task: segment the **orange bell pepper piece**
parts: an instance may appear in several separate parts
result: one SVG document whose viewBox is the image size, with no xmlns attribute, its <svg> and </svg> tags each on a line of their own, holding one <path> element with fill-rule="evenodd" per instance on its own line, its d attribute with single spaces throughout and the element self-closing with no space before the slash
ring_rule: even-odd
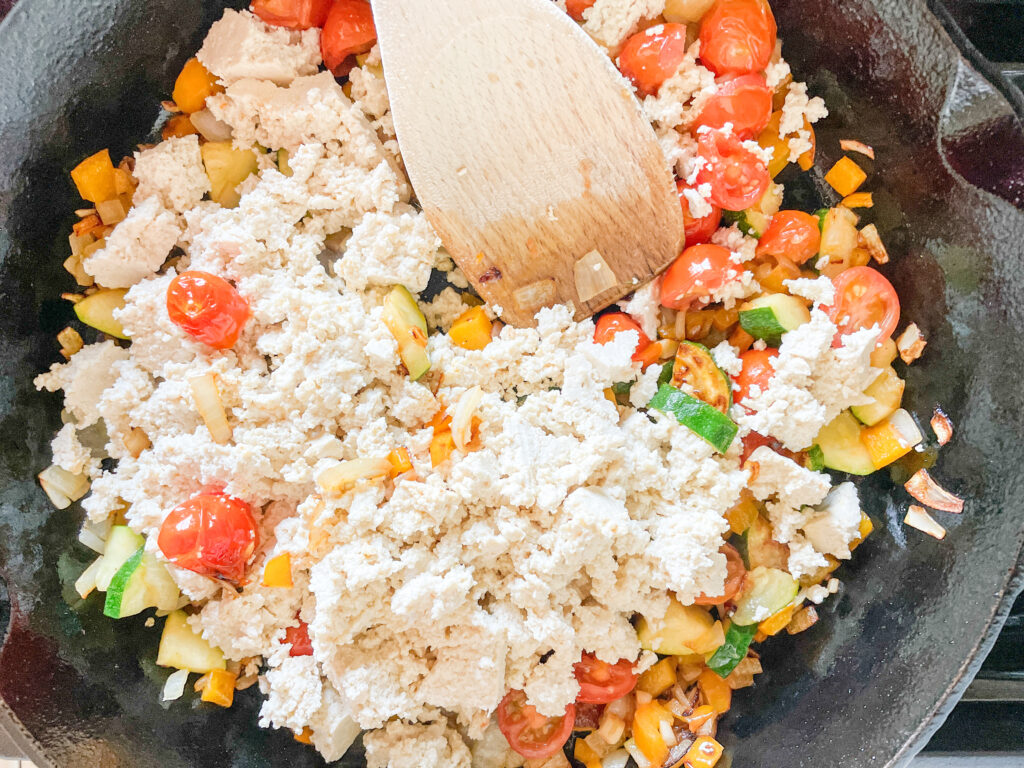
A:
<svg viewBox="0 0 1024 768">
<path fill-rule="evenodd" d="M 114 170 L 108 150 L 104 149 L 87 158 L 77 165 L 71 172 L 71 176 L 82 198 L 94 203 L 98 203 L 114 199 L 118 196 Z"/>
<path fill-rule="evenodd" d="M 638 707 L 634 715 L 632 730 L 632 736 L 636 745 L 653 766 L 661 766 L 664 762 L 668 755 L 668 747 L 661 733 L 661 722 L 665 721 L 671 723 L 673 717 L 671 713 L 656 701 L 651 701 Z"/>
<path fill-rule="evenodd" d="M 449 458 L 455 450 L 455 445 L 453 437 L 450 431 L 446 430 L 441 432 L 435 433 L 430 444 L 430 454 L 432 467 L 437 467 Z"/>
<path fill-rule="evenodd" d="M 466 310 L 453 324 L 449 332 L 450 337 L 455 345 L 468 350 L 480 350 L 484 348 L 491 342 L 492 324 L 482 305 Z"/>
<path fill-rule="evenodd" d="M 223 88 L 218 84 L 216 79 L 195 57 L 187 61 L 177 78 L 172 93 L 172 98 L 175 103 L 183 112 L 190 114 L 202 110 L 209 96 L 222 92 Z"/>
<path fill-rule="evenodd" d="M 235 674 L 226 670 L 214 669 L 209 673 L 210 677 L 201 694 L 201 700 L 227 708 L 232 705 L 236 678 Z"/>
<path fill-rule="evenodd" d="M 701 672 L 697 682 L 707 704 L 718 714 L 723 714 L 729 710 L 731 706 L 732 691 L 725 680 L 709 669 Z"/>
<path fill-rule="evenodd" d="M 410 471 L 413 467 L 408 451 L 405 447 L 401 447 L 388 454 L 387 459 L 390 463 L 392 467 L 389 475 L 393 478 L 404 473 Z"/>
<path fill-rule="evenodd" d="M 265 566 L 262 584 L 267 587 L 276 587 L 289 588 L 293 586 L 290 557 L 289 553 L 282 553 L 270 559 Z"/>
<path fill-rule="evenodd" d="M 711 737 L 698 737 L 684 757 L 683 763 L 686 768 L 713 768 L 719 761 L 724 751 L 722 745 Z"/>
<path fill-rule="evenodd" d="M 844 156 L 832 167 L 824 177 L 826 182 L 835 189 L 837 193 L 844 197 L 851 195 L 862 185 L 867 178 L 867 174 L 849 157 Z"/>
</svg>

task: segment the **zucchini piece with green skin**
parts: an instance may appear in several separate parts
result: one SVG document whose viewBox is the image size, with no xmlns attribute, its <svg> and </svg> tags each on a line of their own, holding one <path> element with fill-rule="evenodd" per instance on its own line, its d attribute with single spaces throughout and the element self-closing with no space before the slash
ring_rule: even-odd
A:
<svg viewBox="0 0 1024 768">
<path fill-rule="evenodd" d="M 180 596 L 177 586 L 164 565 L 151 553 L 146 552 L 144 548 L 140 549 L 124 563 L 111 580 L 106 595 L 104 615 L 116 619 L 138 614 L 145 609 L 151 607 L 161 610 L 172 610 L 177 607 Z"/>
<path fill-rule="evenodd" d="M 819 446 L 815 445 L 806 451 L 807 457 L 807 468 L 813 471 L 821 471 L 825 469 L 823 452 Z"/>
<path fill-rule="evenodd" d="M 706 661 L 708 668 L 724 679 L 729 675 L 741 660 L 746 657 L 750 645 L 758 629 L 758 624 L 753 624 L 745 626 L 732 622 L 725 636 L 725 642 Z"/>
<path fill-rule="evenodd" d="M 124 308 L 127 289 L 105 289 L 92 294 L 78 302 L 74 306 L 74 311 L 79 320 L 85 324 L 111 336 L 121 339 L 128 339 L 121 322 L 114 317 L 114 312 Z"/>
<path fill-rule="evenodd" d="M 217 648 L 213 647 L 199 634 L 194 631 L 188 623 L 186 614 L 182 611 L 176 610 L 167 615 L 163 629 L 158 650 L 157 665 L 204 674 L 214 669 L 227 669 L 223 653 Z"/>
<path fill-rule="evenodd" d="M 255 151 L 248 149 L 235 149 L 231 140 L 218 142 L 204 142 L 200 148 L 203 164 L 211 184 L 210 199 L 225 208 L 234 208 L 239 204 L 241 195 L 236 188 L 244 180 L 258 171 L 258 157 Z"/>
<path fill-rule="evenodd" d="M 799 590 L 799 582 L 792 576 L 783 570 L 758 566 L 748 573 L 745 589 L 736 601 L 737 609 L 732 618 L 732 623 L 744 626 L 755 625 L 787 606 L 796 596 Z"/>
<path fill-rule="evenodd" d="M 762 213 L 753 209 L 747 209 L 739 212 L 722 211 L 722 222 L 724 226 L 735 224 L 743 234 L 759 239 L 767 229 L 771 219 Z"/>
<path fill-rule="evenodd" d="M 678 421 L 710 444 L 721 453 L 726 453 L 738 431 L 738 426 L 726 415 L 699 399 L 668 385 L 662 385 L 647 406 L 674 416 Z"/>
<path fill-rule="evenodd" d="M 400 357 L 408 370 L 411 380 L 417 380 L 429 371 L 431 364 L 426 348 L 428 332 L 426 320 L 415 299 L 406 287 L 398 285 L 394 287 L 385 299 L 382 320 L 398 343 Z"/>
<path fill-rule="evenodd" d="M 891 366 L 884 370 L 864 392 L 865 396 L 873 398 L 874 402 L 864 405 L 850 407 L 850 411 L 859 421 L 868 426 L 875 425 L 891 415 L 900 407 L 905 388 L 905 383 Z"/>
<path fill-rule="evenodd" d="M 695 653 L 693 649 L 714 624 L 714 620 L 708 611 L 698 606 L 684 606 L 672 597 L 663 620 L 651 624 L 641 616 L 636 626 L 638 640 L 643 649 L 666 655 L 687 655 Z"/>
<path fill-rule="evenodd" d="M 749 334 L 765 341 L 768 345 L 776 347 L 781 343 L 782 335 L 810 321 L 810 313 L 805 303 L 798 298 L 785 294 L 769 294 L 746 303 L 740 308 L 739 319 L 741 327 Z"/>
<path fill-rule="evenodd" d="M 684 341 L 679 343 L 673 366 L 671 386 L 681 390 L 681 384 L 686 383 L 697 398 L 723 413 L 727 413 L 732 403 L 731 383 L 727 376 L 716 364 L 709 350 L 703 345 L 694 342 Z"/>
<path fill-rule="evenodd" d="M 739 538 L 740 546 L 738 548 L 748 570 L 758 567 L 785 569 L 788 563 L 789 553 L 789 547 L 773 539 L 773 531 L 769 522 L 759 515 Z"/>
<path fill-rule="evenodd" d="M 826 468 L 863 476 L 873 473 L 875 469 L 870 454 L 860 438 L 864 426 L 848 411 L 844 411 L 822 429 L 816 439 L 815 443 L 821 451 L 823 463 Z"/>
<path fill-rule="evenodd" d="M 124 525 L 112 526 L 107 538 L 101 565 L 97 571 L 96 582 L 97 590 L 106 591 L 109 587 L 115 575 L 130 558 L 137 553 L 144 543 L 143 537 Z"/>
<path fill-rule="evenodd" d="M 826 217 L 828 215 L 830 208 L 822 208 L 815 211 L 813 215 L 818 219 L 819 232 L 823 229 Z"/>
</svg>

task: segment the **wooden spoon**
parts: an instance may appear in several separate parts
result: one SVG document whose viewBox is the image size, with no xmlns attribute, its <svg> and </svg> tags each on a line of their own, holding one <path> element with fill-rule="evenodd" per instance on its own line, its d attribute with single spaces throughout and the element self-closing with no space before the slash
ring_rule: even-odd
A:
<svg viewBox="0 0 1024 768">
<path fill-rule="evenodd" d="M 502 318 L 516 325 L 533 325 L 536 310 L 559 303 L 571 303 L 579 320 L 623 297 L 669 265 L 684 245 L 682 213 L 670 169 L 630 88 L 603 50 L 551 0 L 372 0 L 393 117 L 403 158 L 421 206 L 453 258 L 485 300 L 503 307 Z"/>
</svg>

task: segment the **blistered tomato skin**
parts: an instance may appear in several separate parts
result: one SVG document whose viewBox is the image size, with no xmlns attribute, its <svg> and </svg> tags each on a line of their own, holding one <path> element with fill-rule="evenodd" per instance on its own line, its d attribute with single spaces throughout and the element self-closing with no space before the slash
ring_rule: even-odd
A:
<svg viewBox="0 0 1024 768">
<path fill-rule="evenodd" d="M 662 279 L 660 303 L 669 309 L 686 310 L 696 301 L 708 298 L 725 284 L 734 268 L 730 262 L 731 253 L 723 247 L 709 244 L 702 244 L 689 247 L 669 266 Z"/>
<path fill-rule="evenodd" d="M 768 255 L 785 257 L 796 264 L 803 264 L 818 253 L 820 245 L 820 233 L 817 217 L 801 211 L 783 210 L 774 215 L 768 228 L 759 240 L 756 250 L 758 256 Z"/>
<path fill-rule="evenodd" d="M 594 339 L 596 343 L 603 345 L 612 341 L 619 332 L 632 330 L 638 332 L 638 342 L 632 357 L 633 362 L 643 362 L 643 351 L 649 346 L 651 342 L 638 323 L 625 313 L 615 312 L 603 315 L 596 321 Z"/>
<path fill-rule="evenodd" d="M 760 74 L 748 74 L 732 78 L 719 83 L 718 91 L 711 98 L 698 116 L 697 125 L 720 129 L 730 123 L 734 135 L 743 140 L 752 139 L 762 132 L 771 118 L 773 92 L 767 85 L 764 76 Z"/>
<path fill-rule="evenodd" d="M 846 269 L 834 278 L 835 299 L 832 305 L 824 308 L 838 329 L 833 343 L 834 347 L 842 346 L 842 336 L 875 326 L 880 329 L 879 338 L 883 339 L 891 335 L 898 325 L 901 311 L 898 294 L 890 282 L 878 271 L 870 267 L 860 266 Z"/>
<path fill-rule="evenodd" d="M 703 65 L 719 76 L 730 75 L 741 75 L 763 71 L 770 62 L 775 48 L 777 33 L 776 23 L 767 0 L 719 0 L 702 19 L 699 36 L 700 44 L 700 58 Z"/>
<path fill-rule="evenodd" d="M 343 66 L 349 56 L 369 51 L 376 41 L 376 32 L 370 4 L 367 0 L 335 0 L 324 24 L 321 36 L 321 48 L 324 65 L 337 76 L 347 73 L 347 67 Z"/>
<path fill-rule="evenodd" d="M 244 501 L 221 492 L 204 492 L 194 496 L 171 511 L 162 524 L 158 536 L 158 546 L 166 557 L 177 566 L 208 577 L 224 579 L 235 584 L 243 583 L 248 562 L 254 553 L 259 541 L 258 531 L 250 506 Z"/>
<path fill-rule="evenodd" d="M 267 24 L 300 30 L 323 26 L 332 5 L 332 0 L 253 0 L 251 7 L 252 12 Z"/>
<path fill-rule="evenodd" d="M 708 242 L 720 225 L 722 212 L 720 207 L 709 203 L 712 210 L 705 216 L 696 219 L 691 215 L 689 202 L 685 194 L 686 190 L 692 188 L 681 180 L 676 184 L 684 219 L 685 237 L 685 246 L 691 246 Z"/>
<path fill-rule="evenodd" d="M 292 646 L 288 654 L 292 657 L 309 656 L 313 655 L 313 649 L 311 640 L 308 631 L 308 625 L 300 620 L 299 626 L 293 627 L 286 628 L 284 642 Z"/>
<path fill-rule="evenodd" d="M 166 302 L 168 314 L 172 322 L 197 340 L 217 349 L 228 349 L 234 346 L 251 313 L 247 302 L 230 283 L 218 276 L 200 271 L 187 271 L 175 277 L 168 288 Z"/>
<path fill-rule="evenodd" d="M 637 33 L 627 40 L 618 59 L 619 68 L 623 75 L 632 82 L 642 97 L 656 94 L 664 81 L 674 74 L 685 57 L 687 48 L 686 39 L 686 25 L 673 23 L 665 23 L 647 29 Z"/>
<path fill-rule="evenodd" d="M 766 192 L 770 183 L 770 175 L 764 162 L 743 146 L 737 137 L 714 130 L 702 132 L 698 138 L 699 154 L 705 161 L 697 175 L 697 184 L 709 184 L 711 190 L 710 199 L 712 203 L 727 211 L 740 211 L 757 203 Z"/>
<path fill-rule="evenodd" d="M 545 759 L 559 751 L 571 735 L 575 719 L 575 706 L 570 703 L 562 717 L 548 717 L 540 714 L 533 706 L 526 703 L 526 695 L 520 690 L 512 690 L 499 703 L 496 714 L 500 730 L 513 750 L 527 759 Z"/>
</svg>

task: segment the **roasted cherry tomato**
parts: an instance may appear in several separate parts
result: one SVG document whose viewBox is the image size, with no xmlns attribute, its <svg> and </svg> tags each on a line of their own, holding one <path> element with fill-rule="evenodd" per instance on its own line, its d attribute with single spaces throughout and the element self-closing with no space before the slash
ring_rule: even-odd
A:
<svg viewBox="0 0 1024 768">
<path fill-rule="evenodd" d="M 187 271 L 175 277 L 168 288 L 166 300 L 167 311 L 171 321 L 199 341 L 218 349 L 227 349 L 233 346 L 251 313 L 247 302 L 230 283 L 218 276 L 199 271 Z"/>
<path fill-rule="evenodd" d="M 692 188 L 680 179 L 677 183 L 677 191 L 680 199 L 684 220 L 686 246 L 691 246 L 708 242 L 712 234 L 718 229 L 721 219 L 721 208 L 711 203 L 711 213 L 699 218 L 694 218 L 690 212 L 690 204 L 683 191 Z"/>
<path fill-rule="evenodd" d="M 594 5 L 597 0 L 566 0 L 566 8 L 570 16 L 575 20 L 579 22 L 583 21 L 583 12 Z"/>
<path fill-rule="evenodd" d="M 313 653 L 312 643 L 308 631 L 308 625 L 300 620 L 299 626 L 286 628 L 284 643 L 292 645 L 288 655 L 293 657 L 304 656 L 311 656 Z"/>
<path fill-rule="evenodd" d="M 772 360 L 778 356 L 778 350 L 773 348 L 767 348 L 763 350 L 750 349 L 739 356 L 743 366 L 740 373 L 732 377 L 734 384 L 733 394 L 735 402 L 741 404 L 750 394 L 751 386 L 757 386 L 761 392 L 765 390 L 775 373 L 775 369 L 772 365 Z"/>
<path fill-rule="evenodd" d="M 252 12 L 265 22 L 272 25 L 301 30 L 324 25 L 332 4 L 332 0 L 252 0 L 251 7 Z"/>
<path fill-rule="evenodd" d="M 802 264 L 817 254 L 820 246 L 820 233 L 817 217 L 801 211 L 783 210 L 774 215 L 768 228 L 759 240 L 756 250 L 758 256 L 781 256 L 797 264 Z"/>
<path fill-rule="evenodd" d="M 719 0 L 702 19 L 699 36 L 701 63 L 717 75 L 738 75 L 763 71 L 769 63 L 774 52 L 777 32 L 775 19 L 766 0 Z"/>
<path fill-rule="evenodd" d="M 322 55 L 325 66 L 338 76 L 348 56 L 368 52 L 376 41 L 376 32 L 369 0 L 334 0 L 321 34 L 321 43 Z"/>
<path fill-rule="evenodd" d="M 685 57 L 687 46 L 685 25 L 673 23 L 664 23 L 639 32 L 627 40 L 619 56 L 618 63 L 620 72 L 632 82 L 642 96 L 656 94 L 663 82 L 674 74 Z"/>
<path fill-rule="evenodd" d="M 643 353 L 651 344 L 649 337 L 644 333 L 639 324 L 628 315 L 620 312 L 613 312 L 602 315 L 596 322 L 594 336 L 595 342 L 602 345 L 611 341 L 619 332 L 633 330 L 639 334 L 639 340 L 632 358 L 633 362 L 646 362 L 646 357 Z"/>
<path fill-rule="evenodd" d="M 577 703 L 592 704 L 605 704 L 620 698 L 634 689 L 638 677 L 633 670 L 633 663 L 624 659 L 614 664 L 610 664 L 597 658 L 594 654 L 584 653 L 581 660 L 574 665 L 575 676 L 580 686 L 580 692 L 576 699 Z"/>
<path fill-rule="evenodd" d="M 838 330 L 833 345 L 841 346 L 841 336 L 877 325 L 881 329 L 880 338 L 890 337 L 898 324 L 900 316 L 900 305 L 898 296 L 892 284 L 878 271 L 870 267 L 858 266 L 843 271 L 833 279 L 836 293 L 834 303 L 825 309 Z"/>
<path fill-rule="evenodd" d="M 686 310 L 696 300 L 708 297 L 715 291 L 719 290 L 729 278 L 730 272 L 739 273 L 738 269 L 730 261 L 730 252 L 724 247 L 708 244 L 700 244 L 686 248 L 680 256 L 669 266 L 662 279 L 661 290 L 661 304 L 666 307 L 678 310 Z"/>
<path fill-rule="evenodd" d="M 575 719 L 575 707 L 571 703 L 566 709 L 564 715 L 557 717 L 548 717 L 540 714 L 533 706 L 526 703 L 526 694 L 519 690 L 512 690 L 501 701 L 497 710 L 497 716 L 499 727 L 512 749 L 527 759 L 541 759 L 549 757 L 559 751 L 568 739 L 572 731 Z"/>
<path fill-rule="evenodd" d="M 757 203 L 768 189 L 770 178 L 768 170 L 762 160 L 746 149 L 736 137 L 712 130 L 702 133 L 698 140 L 698 153 L 705 161 L 698 173 L 697 184 L 711 184 L 710 201 L 725 210 L 740 211 Z"/>
<path fill-rule="evenodd" d="M 172 510 L 162 523 L 158 537 L 158 546 L 166 557 L 177 566 L 205 576 L 225 579 L 239 585 L 243 580 L 246 567 L 258 544 L 258 530 L 250 507 L 246 502 L 221 492 L 204 492 L 193 497 Z"/>
<path fill-rule="evenodd" d="M 785 449 L 779 441 L 774 438 L 765 436 L 756 432 L 749 432 L 742 440 L 742 449 L 740 459 L 741 465 L 745 463 L 752 453 L 758 448 L 764 446 L 768 447 L 775 452 L 801 465 L 804 465 L 803 456 L 802 454 Z"/>
<path fill-rule="evenodd" d="M 693 600 L 695 605 L 718 605 L 733 599 L 741 590 L 746 574 L 746 570 L 741 555 L 734 547 L 727 543 L 718 550 L 726 557 L 727 574 L 722 594 L 718 596 L 709 596 L 702 594 Z"/>
<path fill-rule="evenodd" d="M 767 86 L 764 76 L 760 74 L 747 74 L 730 79 L 720 85 L 718 91 L 706 104 L 697 118 L 697 125 L 721 129 L 729 122 L 732 126 L 732 131 L 740 140 L 752 139 L 760 134 L 768 124 L 772 113 L 772 90 Z"/>
</svg>

